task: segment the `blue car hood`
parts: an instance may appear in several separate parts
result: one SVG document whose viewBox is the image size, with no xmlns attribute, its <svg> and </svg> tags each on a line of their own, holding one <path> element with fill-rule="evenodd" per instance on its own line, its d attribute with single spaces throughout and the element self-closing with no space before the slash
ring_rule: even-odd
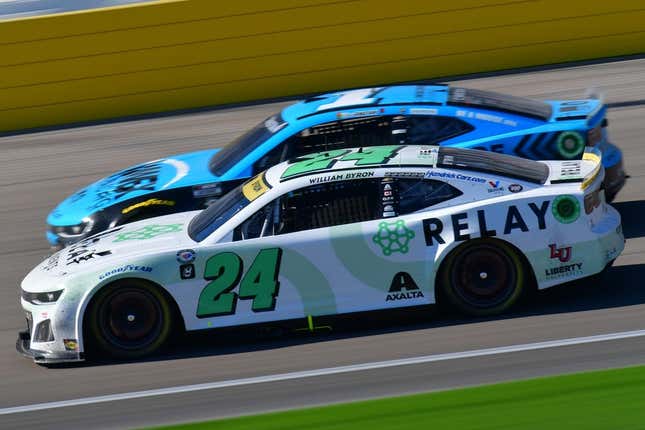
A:
<svg viewBox="0 0 645 430">
<path fill-rule="evenodd" d="M 147 195 L 155 192 L 210 182 L 218 182 L 218 177 L 209 172 L 208 163 L 212 155 L 217 153 L 220 149 L 211 149 L 177 155 L 141 164 L 125 169 L 93 183 L 62 201 L 49 215 L 47 219 L 48 224 L 56 226 L 76 225 L 82 222 L 83 218 L 103 209 L 126 200 Z"/>
</svg>

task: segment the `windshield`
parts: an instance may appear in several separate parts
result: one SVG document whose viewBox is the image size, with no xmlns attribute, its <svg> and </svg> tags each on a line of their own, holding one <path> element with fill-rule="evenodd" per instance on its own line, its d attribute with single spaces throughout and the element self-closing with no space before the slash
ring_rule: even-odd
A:
<svg viewBox="0 0 645 430">
<path fill-rule="evenodd" d="M 287 125 L 287 124 L 279 113 L 270 117 L 236 139 L 214 155 L 209 162 L 209 168 L 212 173 L 220 177 L 251 152 L 257 148 L 268 139 Z"/>
<path fill-rule="evenodd" d="M 248 205 L 250 202 L 242 191 L 244 184 L 237 187 L 229 192 L 221 198 L 195 216 L 191 221 L 188 227 L 188 235 L 195 241 L 200 242 L 203 240 L 233 216 Z"/>
<path fill-rule="evenodd" d="M 229 192 L 194 217 L 189 224 L 188 231 L 189 236 L 195 241 L 200 242 L 208 236 L 228 220 L 250 203 L 268 191 L 271 187 L 266 180 L 264 171 Z"/>
</svg>

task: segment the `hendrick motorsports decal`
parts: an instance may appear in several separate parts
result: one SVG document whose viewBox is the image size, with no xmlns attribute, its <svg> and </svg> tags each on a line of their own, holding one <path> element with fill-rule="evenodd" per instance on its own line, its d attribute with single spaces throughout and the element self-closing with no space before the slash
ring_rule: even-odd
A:
<svg viewBox="0 0 645 430">
<path fill-rule="evenodd" d="M 485 183 L 486 181 L 484 178 L 456 173 L 436 172 L 438 171 L 429 170 L 425 175 L 426 178 L 436 178 L 449 179 L 453 179 L 470 182 L 481 183 Z"/>
</svg>

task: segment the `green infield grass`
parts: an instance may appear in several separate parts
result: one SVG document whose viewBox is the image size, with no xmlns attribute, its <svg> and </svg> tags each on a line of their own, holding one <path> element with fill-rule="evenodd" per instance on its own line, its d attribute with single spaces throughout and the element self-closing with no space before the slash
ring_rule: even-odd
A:
<svg viewBox="0 0 645 430">
<path fill-rule="evenodd" d="M 645 429 L 645 366 L 640 366 L 542 378 L 466 388 L 303 409 L 165 427 L 162 429 L 185 430 L 203 429 L 302 430 L 327 429 L 339 430 L 374 429 L 492 429 L 531 429 L 542 430 L 565 429 Z"/>
</svg>

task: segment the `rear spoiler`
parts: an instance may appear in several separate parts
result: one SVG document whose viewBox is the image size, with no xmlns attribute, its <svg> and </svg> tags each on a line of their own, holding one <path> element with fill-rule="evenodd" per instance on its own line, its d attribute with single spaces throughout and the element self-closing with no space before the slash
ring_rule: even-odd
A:
<svg viewBox="0 0 645 430">
<path fill-rule="evenodd" d="M 582 191 L 586 188 L 595 181 L 601 171 L 602 165 L 601 163 L 602 159 L 602 155 L 600 151 L 595 147 L 587 147 L 583 155 L 582 162 L 590 162 L 594 164 L 591 170 L 585 174 L 581 186 Z"/>
<path fill-rule="evenodd" d="M 587 90 L 584 99 L 559 101 L 551 101 L 554 111 L 553 118 L 555 121 L 586 120 L 588 125 L 592 125 L 596 123 L 605 116 L 606 108 L 602 95 L 594 90 Z"/>
<path fill-rule="evenodd" d="M 586 147 L 581 159 L 573 160 L 551 161 L 542 161 L 549 166 L 549 184 L 580 183 L 580 186 L 583 190 L 593 183 L 603 171 L 601 162 L 602 156 L 601 152 L 596 147 Z"/>
</svg>

